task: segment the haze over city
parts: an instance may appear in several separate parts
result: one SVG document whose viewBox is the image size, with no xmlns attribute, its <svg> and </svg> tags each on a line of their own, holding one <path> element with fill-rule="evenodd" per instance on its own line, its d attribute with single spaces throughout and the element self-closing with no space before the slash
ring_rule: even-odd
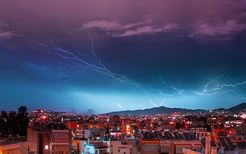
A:
<svg viewBox="0 0 246 154">
<path fill-rule="evenodd" d="M 110 0 L 56 1 L 44 0 L 40 1 L 24 0 L 13 0 L 11 1 L 0 1 L 0 100 L 1 110 L 10 110 L 15 109 L 21 105 L 25 105 L 30 110 L 42 108 L 58 111 L 66 111 L 80 113 L 105 113 L 114 111 L 142 109 L 161 106 L 194 109 L 204 109 L 229 108 L 246 101 L 246 0 L 225 0 L 221 1 L 201 0 L 158 0 L 152 1 L 146 0 L 136 1 L 128 0 L 120 1 Z"/>
</svg>

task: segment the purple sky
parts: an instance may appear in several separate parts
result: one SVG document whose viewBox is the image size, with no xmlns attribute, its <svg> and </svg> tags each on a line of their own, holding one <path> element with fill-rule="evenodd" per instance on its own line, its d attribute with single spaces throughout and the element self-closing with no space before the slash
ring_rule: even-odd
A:
<svg viewBox="0 0 246 154">
<path fill-rule="evenodd" d="M 118 36 L 138 35 L 144 33 L 156 33 L 166 31 L 164 32 L 175 30 L 184 30 L 192 37 L 199 37 L 199 35 L 213 36 L 222 35 L 228 36 L 245 29 L 245 19 L 246 15 L 245 10 L 246 0 L 187 0 L 183 1 L 177 0 L 157 0 L 153 1 L 147 0 L 136 1 L 128 0 L 89 0 L 73 1 L 59 0 L 55 1 L 45 0 L 40 1 L 26 0 L 14 0 L 10 1 L 0 1 L 0 17 L 2 21 L 11 25 L 12 29 L 9 27 L 11 31 L 17 31 L 23 33 L 37 33 L 48 31 L 52 27 L 58 24 L 62 25 L 66 28 L 86 28 L 97 27 L 107 31 L 109 35 Z M 4 35 L 3 31 L 0 35 Z"/>
</svg>

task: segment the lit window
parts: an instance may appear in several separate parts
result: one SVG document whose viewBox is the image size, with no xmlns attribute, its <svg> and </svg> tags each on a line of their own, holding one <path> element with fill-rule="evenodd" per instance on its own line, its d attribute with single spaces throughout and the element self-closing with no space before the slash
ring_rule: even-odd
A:
<svg viewBox="0 0 246 154">
<path fill-rule="evenodd" d="M 45 150 L 48 150 L 49 148 L 49 146 L 47 145 L 45 145 Z"/>
</svg>

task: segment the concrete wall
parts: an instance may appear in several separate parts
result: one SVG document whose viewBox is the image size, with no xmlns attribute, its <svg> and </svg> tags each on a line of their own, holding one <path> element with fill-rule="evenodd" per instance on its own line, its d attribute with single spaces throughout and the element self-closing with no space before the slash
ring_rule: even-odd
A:
<svg viewBox="0 0 246 154">
<path fill-rule="evenodd" d="M 132 149 L 132 145 L 130 144 L 122 144 L 121 141 L 111 141 L 110 144 L 110 149 L 111 153 L 116 154 L 114 153 L 121 154 L 130 154 Z"/>
<path fill-rule="evenodd" d="M 197 152 L 190 149 L 183 148 L 183 153 L 186 154 L 202 154 L 199 152 Z"/>
<path fill-rule="evenodd" d="M 28 152 L 27 142 L 19 142 L 19 143 L 4 145 L 0 146 L 0 154 L 27 154 Z"/>
<path fill-rule="evenodd" d="M 152 143 L 144 144 L 142 142 L 141 146 L 140 151 L 141 154 L 159 154 L 160 152 L 160 144 L 150 144 Z"/>
<path fill-rule="evenodd" d="M 29 151 L 35 153 L 33 154 L 37 154 L 38 150 L 38 133 L 32 129 L 30 128 L 28 128 L 27 131 L 27 141 L 29 149 Z"/>
</svg>

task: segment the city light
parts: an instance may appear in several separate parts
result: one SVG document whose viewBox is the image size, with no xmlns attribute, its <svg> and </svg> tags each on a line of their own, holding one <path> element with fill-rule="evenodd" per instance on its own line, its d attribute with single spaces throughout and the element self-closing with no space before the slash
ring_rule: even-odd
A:
<svg viewBox="0 0 246 154">
<path fill-rule="evenodd" d="M 49 149 L 49 145 L 45 145 L 45 150 L 48 150 Z"/>
</svg>

